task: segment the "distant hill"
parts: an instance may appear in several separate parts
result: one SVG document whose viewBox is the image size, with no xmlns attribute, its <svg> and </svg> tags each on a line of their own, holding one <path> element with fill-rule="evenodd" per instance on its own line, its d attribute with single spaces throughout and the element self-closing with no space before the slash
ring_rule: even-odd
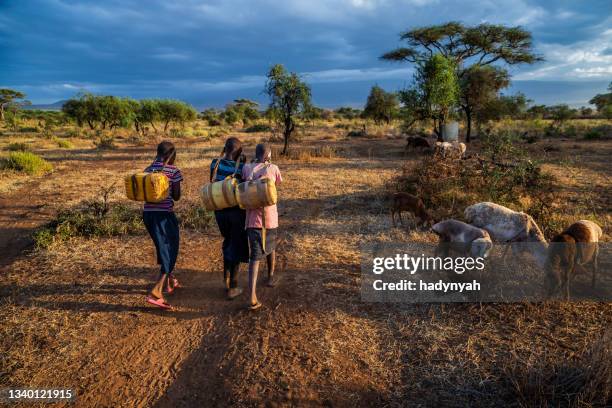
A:
<svg viewBox="0 0 612 408">
<path fill-rule="evenodd" d="M 62 100 L 49 104 L 34 104 L 26 106 L 23 106 L 22 109 L 27 110 L 61 110 L 62 106 L 68 101 L 66 100 Z"/>
</svg>

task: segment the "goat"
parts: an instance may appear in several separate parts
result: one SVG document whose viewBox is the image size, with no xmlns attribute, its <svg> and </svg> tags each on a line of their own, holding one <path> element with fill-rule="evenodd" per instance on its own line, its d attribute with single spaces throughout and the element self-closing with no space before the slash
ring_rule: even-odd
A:
<svg viewBox="0 0 612 408">
<path fill-rule="evenodd" d="M 405 148 L 406 152 L 410 149 L 416 149 L 418 148 L 422 150 L 425 149 L 429 149 L 431 146 L 427 138 L 420 136 L 410 136 L 405 140 L 407 140 L 407 144 Z"/>
<path fill-rule="evenodd" d="M 569 284 L 574 274 L 577 267 L 583 268 L 587 263 L 592 263 L 592 287 L 595 287 L 598 265 L 599 241 L 602 235 L 602 230 L 596 223 L 586 220 L 581 220 L 572 224 L 560 234 L 556 235 L 552 240 L 549 249 L 546 267 L 546 276 L 549 295 L 550 297 L 559 289 L 563 288 L 566 300 L 569 300 L 570 295 Z"/>
<path fill-rule="evenodd" d="M 457 220 L 451 219 L 439 222 L 432 226 L 432 230 L 439 238 L 439 242 L 436 254 L 442 252 L 445 257 L 448 251 L 449 246 L 463 254 L 469 254 L 474 258 L 479 257 L 486 258 L 492 247 L 492 241 L 487 231 Z"/>
<path fill-rule="evenodd" d="M 489 202 L 481 202 L 468 207 L 464 210 L 464 215 L 467 222 L 479 228 L 484 228 L 495 242 L 512 243 L 526 242 L 535 243 L 528 248 L 541 268 L 545 266 L 547 256 L 548 244 L 542 232 L 532 217 L 525 213 L 515 211 L 495 203 Z M 520 252 L 517 245 L 512 245 L 513 252 Z M 505 258 L 508 248 L 504 255 Z"/>
<path fill-rule="evenodd" d="M 391 214 L 394 226 L 396 226 L 395 215 L 397 213 L 401 224 L 403 225 L 403 220 L 401 216 L 402 211 L 410 211 L 424 223 L 424 224 L 432 222 L 432 217 L 426 209 L 422 200 L 418 197 L 407 193 L 400 192 L 393 195 L 392 199 Z"/>
<path fill-rule="evenodd" d="M 463 157 L 466 151 L 466 146 L 464 143 L 454 142 L 435 142 L 435 153 L 439 155 L 443 158 L 454 156 L 459 158 Z"/>
</svg>

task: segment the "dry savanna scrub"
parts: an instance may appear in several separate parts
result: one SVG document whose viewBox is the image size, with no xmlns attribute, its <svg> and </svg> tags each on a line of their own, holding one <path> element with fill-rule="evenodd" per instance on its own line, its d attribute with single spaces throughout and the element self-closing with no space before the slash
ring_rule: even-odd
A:
<svg viewBox="0 0 612 408">
<path fill-rule="evenodd" d="M 157 273 L 153 245 L 138 221 L 138 206 L 126 201 L 121 189 L 122 175 L 150 164 L 159 137 L 132 140 L 128 134 L 115 134 L 110 148 L 101 148 L 99 135 L 69 137 L 74 148 L 60 147 L 54 139 L 0 138 L 1 146 L 21 142 L 53 165 L 53 172 L 39 177 L 3 171 L 0 221 L 3 280 L 0 284 L 0 386 L 73 387 L 78 395 L 74 406 L 201 406 L 302 406 L 605 406 L 610 400 L 612 305 L 594 302 L 518 304 L 375 304 L 360 301 L 360 245 L 376 242 L 435 242 L 435 235 L 410 223 L 393 228 L 388 197 L 393 191 L 411 191 L 421 196 L 436 218 L 460 217 L 466 205 L 492 198 L 515 209 L 531 212 L 549 235 L 580 219 L 592 219 L 604 228 L 603 241 L 610 241 L 610 188 L 612 144 L 607 140 L 541 138 L 534 142 L 516 141 L 522 152 L 519 161 L 498 148 L 496 158 L 483 140 L 470 143 L 466 161 L 441 163 L 420 152 L 404 152 L 404 140 L 382 128 L 375 138 L 346 135 L 361 128 L 352 122 L 317 124 L 300 133 L 288 157 L 279 156 L 280 143 L 274 142 L 273 158 L 283 173 L 284 183 L 279 189 L 281 284 L 273 289 L 261 287 L 258 294 L 265 307 L 255 313 L 245 312 L 246 296 L 227 302 L 223 292 L 220 252 L 221 238 L 212 217 L 200 208 L 197 193 L 208 177 L 210 160 L 219 155 L 225 135 L 210 136 L 214 129 L 195 123 L 173 138 L 178 148 L 178 165 L 184 171 L 183 199 L 175 205 L 182 222 L 181 248 L 176 273 L 184 285 L 170 300 L 177 310 L 169 313 L 145 306 L 144 298 Z M 256 142 L 275 138 L 262 127 L 249 132 L 228 131 L 245 141 L 247 155 L 252 156 Z M 47 230 L 52 238 L 49 245 L 32 246 L 32 235 Z M 495 189 L 487 188 L 484 177 L 496 177 Z M 246 267 L 239 276 L 240 286 L 246 286 Z M 58 129 L 56 137 L 65 137 L 69 129 Z M 118 182 L 104 197 L 100 190 Z M 494 162 L 521 166 L 503 168 Z M 604 264 L 605 279 L 612 279 Z"/>
</svg>

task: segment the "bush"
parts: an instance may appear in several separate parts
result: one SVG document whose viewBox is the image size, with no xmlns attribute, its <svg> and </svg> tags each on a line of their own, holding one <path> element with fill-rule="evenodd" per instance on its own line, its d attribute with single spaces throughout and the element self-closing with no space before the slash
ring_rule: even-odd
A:
<svg viewBox="0 0 612 408">
<path fill-rule="evenodd" d="M 171 130 L 170 128 L 169 135 L 173 138 L 182 138 L 187 136 L 187 134 L 184 130 L 173 128 Z"/>
<path fill-rule="evenodd" d="M 264 132 L 271 132 L 272 130 L 270 126 L 266 124 L 255 124 L 243 130 L 247 133 Z"/>
<path fill-rule="evenodd" d="M 34 133 L 38 132 L 38 128 L 36 127 L 20 127 L 19 130 L 20 133 Z"/>
<path fill-rule="evenodd" d="M 72 138 L 81 137 L 83 132 L 78 128 L 73 128 L 75 129 L 71 129 L 67 130 L 64 134 L 64 137 L 68 138 Z"/>
<path fill-rule="evenodd" d="M 602 138 L 602 134 L 596 129 L 591 129 L 584 134 L 584 139 L 587 140 L 595 140 L 600 139 Z"/>
<path fill-rule="evenodd" d="M 367 136 L 367 132 L 364 130 L 352 130 L 347 133 L 347 137 L 365 137 Z"/>
<path fill-rule="evenodd" d="M 110 135 L 100 135 L 98 141 L 93 143 L 95 144 L 95 145 L 98 149 L 105 150 L 115 149 L 117 147 L 114 143 L 114 137 Z"/>
<path fill-rule="evenodd" d="M 24 142 L 13 142 L 15 143 L 10 143 L 5 149 L 9 151 L 31 151 L 31 146 Z"/>
<path fill-rule="evenodd" d="M 68 140 L 56 138 L 54 138 L 54 140 L 60 148 L 70 149 L 74 148 L 74 144 Z"/>
<path fill-rule="evenodd" d="M 144 227 L 140 209 L 122 204 L 109 205 L 107 201 L 94 200 L 84 202 L 81 207 L 60 212 L 55 220 L 33 234 L 33 238 L 37 249 L 48 249 L 53 243 L 63 242 L 75 237 L 106 237 L 124 235 L 134 235 L 144 231 Z"/>
<path fill-rule="evenodd" d="M 194 204 L 178 211 L 178 217 L 182 228 L 191 229 L 201 232 L 206 230 L 215 223 L 214 213 L 205 209 L 201 204 Z"/>
<path fill-rule="evenodd" d="M 10 152 L 10 156 L 2 161 L 1 168 L 10 169 L 26 173 L 32 175 L 39 175 L 51 171 L 53 167 L 51 164 L 39 156 L 30 152 L 20 151 Z"/>
</svg>

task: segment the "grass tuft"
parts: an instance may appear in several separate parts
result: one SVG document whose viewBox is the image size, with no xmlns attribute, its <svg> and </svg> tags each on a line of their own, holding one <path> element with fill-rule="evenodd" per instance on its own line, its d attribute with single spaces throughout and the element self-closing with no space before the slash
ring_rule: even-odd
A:
<svg viewBox="0 0 612 408">
<path fill-rule="evenodd" d="M 41 157 L 33 153 L 25 151 L 14 151 L 5 159 L 1 163 L 0 167 L 26 173 L 30 175 L 40 175 L 49 172 L 53 169 L 52 165 Z"/>
</svg>

